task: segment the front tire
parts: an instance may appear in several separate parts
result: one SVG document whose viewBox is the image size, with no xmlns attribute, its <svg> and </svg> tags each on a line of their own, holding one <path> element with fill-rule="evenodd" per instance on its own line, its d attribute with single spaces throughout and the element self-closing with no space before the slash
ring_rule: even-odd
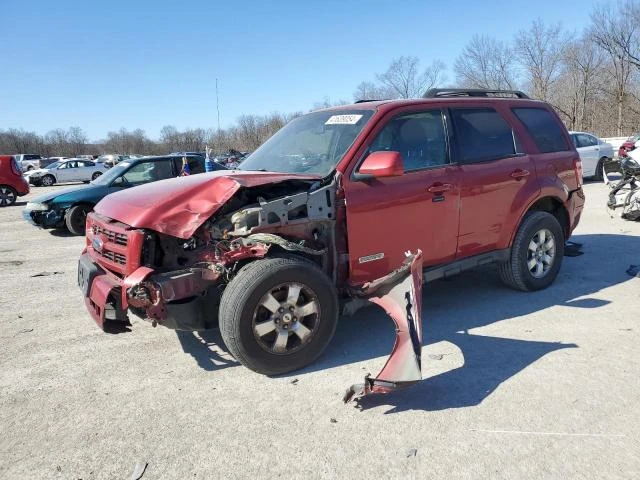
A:
<svg viewBox="0 0 640 480">
<path fill-rule="evenodd" d="M 499 273 L 502 281 L 509 287 L 523 291 L 533 291 L 543 289 L 551 285 L 557 276 L 563 260 L 565 240 L 563 230 L 559 222 L 552 214 L 542 211 L 533 211 L 526 214 L 521 223 L 512 246 L 509 260 L 499 265 Z"/>
<path fill-rule="evenodd" d="M 86 220 L 87 214 L 92 211 L 92 207 L 88 205 L 76 205 L 68 210 L 65 216 L 65 222 L 68 229 L 72 234 L 79 236 L 85 236 Z"/>
<path fill-rule="evenodd" d="M 328 345 L 335 331 L 338 315 L 338 301 L 334 285 L 324 272 L 314 263 L 298 257 L 284 257 L 256 260 L 243 267 L 227 286 L 222 295 L 219 313 L 220 331 L 226 346 L 239 362 L 256 372 L 267 375 L 275 375 L 299 369 L 311 363 L 318 358 Z"/>
<path fill-rule="evenodd" d="M 43 177 L 40 183 L 44 186 L 52 186 L 55 182 L 55 177 L 52 177 L 54 176 L 48 174 Z"/>
<path fill-rule="evenodd" d="M 4 207 L 13 205 L 17 199 L 17 194 L 16 190 L 9 186 L 5 185 L 0 185 L 0 207 Z"/>
</svg>

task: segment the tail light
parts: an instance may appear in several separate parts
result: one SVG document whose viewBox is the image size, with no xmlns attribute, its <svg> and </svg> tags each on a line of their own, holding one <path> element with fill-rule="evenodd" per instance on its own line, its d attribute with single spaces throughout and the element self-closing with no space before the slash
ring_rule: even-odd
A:
<svg viewBox="0 0 640 480">
<path fill-rule="evenodd" d="M 15 158 L 12 158 L 11 161 L 11 169 L 14 174 L 19 176 L 22 175 L 21 169 L 19 167 L 17 162 Z"/>
<path fill-rule="evenodd" d="M 580 158 L 576 157 L 573 162 L 574 162 L 574 170 L 576 178 L 577 188 L 578 188 L 582 187 L 583 181 L 583 171 L 582 162 Z"/>
</svg>

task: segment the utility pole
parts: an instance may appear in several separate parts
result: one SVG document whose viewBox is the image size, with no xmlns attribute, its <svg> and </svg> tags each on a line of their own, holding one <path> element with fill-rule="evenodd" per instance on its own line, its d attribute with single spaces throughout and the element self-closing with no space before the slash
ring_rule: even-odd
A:
<svg viewBox="0 0 640 480">
<path fill-rule="evenodd" d="M 216 78 L 216 100 L 217 114 L 217 118 L 218 134 L 220 134 L 220 113 L 219 104 L 218 85 L 218 78 Z"/>
</svg>

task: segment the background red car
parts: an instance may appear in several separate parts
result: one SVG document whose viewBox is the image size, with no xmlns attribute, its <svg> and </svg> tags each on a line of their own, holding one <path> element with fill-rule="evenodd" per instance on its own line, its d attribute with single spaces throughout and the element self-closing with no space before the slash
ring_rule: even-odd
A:
<svg viewBox="0 0 640 480">
<path fill-rule="evenodd" d="M 21 170 L 13 156 L 9 155 L 0 155 L 0 207 L 10 206 L 16 202 L 18 196 L 23 196 L 29 193 L 29 186 L 27 181 L 23 178 Z"/>
<path fill-rule="evenodd" d="M 627 156 L 628 152 L 635 149 L 635 143 L 640 139 L 640 135 L 632 135 L 621 145 L 618 152 L 618 157 L 623 158 Z"/>
</svg>

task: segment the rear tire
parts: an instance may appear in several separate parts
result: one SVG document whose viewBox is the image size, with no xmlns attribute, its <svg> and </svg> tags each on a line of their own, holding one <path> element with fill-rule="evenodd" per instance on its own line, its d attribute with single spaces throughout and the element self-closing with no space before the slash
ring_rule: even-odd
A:
<svg viewBox="0 0 640 480">
<path fill-rule="evenodd" d="M 9 186 L 5 185 L 0 185 L 0 207 L 4 207 L 13 205 L 17 199 L 17 194 L 16 190 Z"/>
<path fill-rule="evenodd" d="M 256 372 L 267 375 L 275 375 L 299 369 L 311 363 L 319 357 L 328 345 L 335 331 L 338 315 L 338 301 L 334 285 L 324 272 L 312 262 L 295 257 L 257 259 L 243 267 L 227 286 L 222 295 L 219 313 L 220 331 L 226 346 L 239 362 Z"/>
<path fill-rule="evenodd" d="M 101 177 L 101 172 L 97 172 L 93 173 L 93 174 L 91 178 L 92 180 L 96 180 L 100 175 Z"/>
<path fill-rule="evenodd" d="M 52 177 L 54 176 L 48 174 L 43 177 L 40 183 L 44 186 L 52 186 L 55 182 L 55 177 Z"/>
<path fill-rule="evenodd" d="M 596 168 L 594 176 L 593 175 L 594 180 L 599 181 L 599 182 L 603 181 L 603 165 L 610 160 L 606 157 L 602 157 L 598 162 Z"/>
<path fill-rule="evenodd" d="M 68 210 L 65 216 L 65 222 L 68 229 L 73 235 L 83 236 L 85 235 L 86 221 L 87 214 L 92 211 L 92 207 L 88 205 L 76 205 Z"/>
<path fill-rule="evenodd" d="M 499 265 L 498 269 L 502 282 L 512 288 L 523 291 L 532 291 L 544 289 L 552 283 L 557 276 L 563 260 L 565 240 L 563 230 L 559 222 L 552 214 L 542 211 L 533 211 L 526 214 L 520 225 L 512 246 L 509 260 Z"/>
</svg>

